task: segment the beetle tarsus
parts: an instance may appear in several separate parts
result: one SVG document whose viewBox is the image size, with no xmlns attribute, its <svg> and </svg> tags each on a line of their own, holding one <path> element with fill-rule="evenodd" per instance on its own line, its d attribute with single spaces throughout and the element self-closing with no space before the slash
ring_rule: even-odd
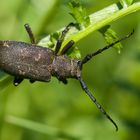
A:
<svg viewBox="0 0 140 140">
<path fill-rule="evenodd" d="M 29 79 L 30 83 L 34 83 L 36 81 L 31 79 L 30 80 Z"/>
<path fill-rule="evenodd" d="M 19 77 L 15 77 L 13 83 L 16 87 L 17 86 L 25 79 Z"/>
<path fill-rule="evenodd" d="M 68 83 L 67 79 L 61 79 L 60 81 L 64 82 L 63 83 L 63 84 L 67 84 Z"/>
</svg>

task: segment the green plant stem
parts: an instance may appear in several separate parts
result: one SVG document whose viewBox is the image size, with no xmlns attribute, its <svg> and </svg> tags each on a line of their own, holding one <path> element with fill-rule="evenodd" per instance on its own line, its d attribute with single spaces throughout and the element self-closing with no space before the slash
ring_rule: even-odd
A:
<svg viewBox="0 0 140 140">
<path fill-rule="evenodd" d="M 78 33 L 71 36 L 67 39 L 64 43 L 65 46 L 67 40 L 68 43 L 68 41 L 73 40 L 76 42 L 85 37 L 89 34 L 96 30 L 98 30 L 106 25 L 110 24 L 110 23 L 119 19 L 125 16 L 135 12 L 139 10 L 140 10 L 140 2 L 136 3 L 135 3 L 127 8 L 125 8 L 114 13 L 115 14 L 110 15 L 107 17 L 96 22 L 97 23 L 92 24 L 82 31 L 79 31 Z M 90 16 L 90 19 L 93 19 L 90 21 L 94 20 L 94 14 Z"/>
<path fill-rule="evenodd" d="M 140 10 L 140 2 L 138 2 L 126 8 L 124 8 L 120 10 L 118 4 L 114 4 L 105 8 L 104 9 L 90 15 L 90 21 L 91 21 L 90 25 L 86 28 L 80 31 L 75 28 L 71 29 L 67 35 L 62 45 L 62 46 L 61 50 L 70 40 L 75 40 L 73 41 L 77 42 L 91 33 L 111 23 L 112 22 L 117 20 L 125 16 L 135 12 L 139 10 Z M 47 38 L 42 39 L 38 44 L 46 47 L 48 47 L 49 41 L 49 36 L 45 37 Z"/>
</svg>

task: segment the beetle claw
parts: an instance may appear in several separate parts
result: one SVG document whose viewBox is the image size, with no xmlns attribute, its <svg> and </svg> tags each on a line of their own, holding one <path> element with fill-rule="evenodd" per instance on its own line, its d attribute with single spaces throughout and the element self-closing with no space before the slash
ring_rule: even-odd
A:
<svg viewBox="0 0 140 140">
<path fill-rule="evenodd" d="M 19 77 L 15 77 L 13 82 L 14 86 L 18 86 L 24 79 Z"/>
</svg>

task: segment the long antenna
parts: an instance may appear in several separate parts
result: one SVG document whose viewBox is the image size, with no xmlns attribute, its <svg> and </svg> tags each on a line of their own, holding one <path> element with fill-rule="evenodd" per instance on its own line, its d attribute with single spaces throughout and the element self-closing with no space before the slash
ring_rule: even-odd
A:
<svg viewBox="0 0 140 140">
<path fill-rule="evenodd" d="M 127 38 L 128 38 L 134 33 L 134 29 L 131 33 L 120 39 L 102 48 L 93 53 L 86 55 L 82 61 L 82 64 L 85 64 L 86 63 L 95 56 L 110 48 L 114 46 L 116 44 L 126 39 Z"/>
<path fill-rule="evenodd" d="M 83 81 L 81 77 L 78 78 L 78 79 L 80 82 L 82 88 L 90 98 L 95 104 L 100 111 L 112 122 L 116 129 L 116 131 L 118 131 L 118 127 L 114 120 L 109 116 L 103 108 L 98 102 L 96 99 L 89 90 L 87 86 L 84 81 Z"/>
</svg>

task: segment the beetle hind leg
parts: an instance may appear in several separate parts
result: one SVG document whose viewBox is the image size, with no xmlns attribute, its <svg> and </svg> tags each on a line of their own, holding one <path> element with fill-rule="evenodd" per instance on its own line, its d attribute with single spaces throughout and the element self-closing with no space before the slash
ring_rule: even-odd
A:
<svg viewBox="0 0 140 140">
<path fill-rule="evenodd" d="M 16 87 L 17 86 L 25 79 L 19 77 L 15 77 L 13 83 Z"/>
<path fill-rule="evenodd" d="M 24 26 L 29 36 L 30 40 L 32 44 L 36 44 L 36 42 L 32 31 L 30 26 L 28 26 L 30 25 L 26 23 Z"/>
</svg>

